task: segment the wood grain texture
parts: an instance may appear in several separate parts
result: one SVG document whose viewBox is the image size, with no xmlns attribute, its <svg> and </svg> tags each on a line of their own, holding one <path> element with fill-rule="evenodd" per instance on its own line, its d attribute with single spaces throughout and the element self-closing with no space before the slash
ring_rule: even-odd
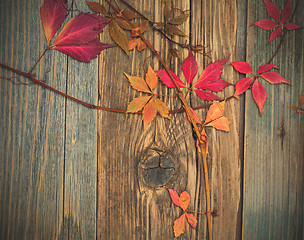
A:
<svg viewBox="0 0 304 240">
<path fill-rule="evenodd" d="M 304 124 L 303 117 L 293 118 L 294 113 L 286 106 L 297 105 L 298 99 L 298 94 L 303 92 L 304 40 L 304 30 L 289 31 L 285 40 L 273 63 L 280 67 L 279 73 L 285 78 L 292 83 L 292 86 L 284 85 L 271 85 L 262 80 L 261 81 L 267 92 L 268 97 L 264 109 L 264 115 L 260 116 L 250 93 L 246 93 L 245 136 L 244 205 L 244 214 L 243 239 L 304 239 L 303 230 L 304 218 L 303 211 L 304 197 L 303 193 L 304 177 L 304 167 L 303 163 L 304 155 Z M 248 31 L 247 60 L 256 72 L 259 65 L 266 64 L 279 44 L 279 38 L 268 44 L 270 33 L 256 27 L 250 27 Z M 262 18 L 269 18 L 263 1 L 250 1 L 248 3 L 248 25 L 253 23 Z M 299 1 L 293 22 L 304 26 L 304 1 Z M 281 10 L 287 1 L 274 1 Z M 296 1 L 291 0 L 291 9 L 293 12 Z"/>
<path fill-rule="evenodd" d="M 89 109 L 73 105 L 65 99 L 45 89 L 35 86 L 14 85 L 7 80 L 1 79 L 0 84 L 1 121 L 0 128 L 0 160 L 1 164 L 0 177 L 1 184 L 0 195 L 0 239 L 76 239 L 96 239 L 95 227 L 96 169 L 96 135 L 94 131 L 96 122 L 96 113 Z M 39 16 L 39 11 L 42 1 L 7 1 L 3 0 L 0 7 L 1 11 L 1 62 L 24 71 L 29 71 L 46 46 L 46 42 Z M 39 79 L 45 79 L 46 83 L 62 91 L 89 101 L 96 99 L 97 59 L 90 66 L 69 60 L 64 54 L 54 51 L 49 51 L 34 71 Z M 17 76 L 0 68 L 0 75 L 6 77 Z M 24 78 L 19 78 L 23 82 L 29 82 Z M 50 72 L 44 77 L 49 68 Z"/>
<path fill-rule="evenodd" d="M 176 178 L 166 186 L 176 189 L 179 193 L 183 190 L 187 190 L 191 196 L 190 209 L 205 212 L 205 188 L 201 160 L 195 146 L 190 125 L 184 113 L 172 115 L 170 121 L 158 118 L 143 132 L 142 119 L 141 115 L 128 115 L 98 112 L 98 181 L 97 238 L 102 239 L 173 239 L 173 222 L 182 212 L 172 204 L 167 192 L 164 188 L 154 189 L 142 185 L 137 173 L 142 154 L 148 147 L 155 146 L 165 151 L 172 153 L 178 164 Z M 241 237 L 236 231 L 240 226 L 240 172 L 238 131 L 239 127 L 239 103 L 231 101 L 227 105 L 228 116 L 232 122 L 230 134 L 210 132 L 210 155 L 208 159 L 212 186 L 212 195 L 213 209 L 219 213 L 219 217 L 214 218 L 214 239 L 232 239 Z M 191 21 L 183 26 L 183 30 L 189 35 L 193 44 L 202 44 L 211 48 L 213 60 L 220 60 L 230 54 L 235 58 L 237 41 L 236 30 L 237 18 L 236 3 L 224 1 L 217 3 L 210 1 L 173 1 L 174 7 L 182 9 L 190 9 L 192 13 Z M 120 49 L 110 49 L 111 53 L 105 53 L 101 55 L 99 65 L 99 99 L 100 105 L 115 108 L 125 109 L 129 100 L 141 94 L 130 88 L 123 72 L 133 75 L 145 76 L 142 70 L 142 64 L 145 57 L 151 55 L 147 50 L 143 55 L 133 51 L 130 58 L 122 55 Z M 130 3 L 154 21 L 161 21 L 163 2 L 159 1 L 130 1 Z M 188 226 L 180 239 L 206 239 L 206 216 L 198 216 L 198 222 L 197 230 L 193 230 Z M 163 55 L 168 47 L 168 42 L 158 35 L 150 32 L 144 34 Z M 200 75 L 209 62 L 203 55 L 196 54 Z M 183 60 L 171 62 L 170 68 L 183 78 L 181 68 Z M 225 68 L 224 78 L 231 82 L 236 75 L 230 67 Z M 164 99 L 169 105 L 171 109 L 180 107 L 179 99 Z M 221 25 L 218 19 L 226 20 L 227 10 L 232 19 L 226 26 Z M 202 102 L 191 96 L 193 106 L 202 105 Z M 162 87 L 158 91 L 163 94 L 175 92 Z M 187 50 L 180 50 L 181 60 L 187 56 Z M 225 97 L 234 92 L 231 88 L 225 92 Z M 109 37 L 104 36 L 103 41 L 107 42 L 111 41 Z M 203 111 L 199 111 L 199 115 L 203 117 Z M 153 68 L 160 69 L 156 63 Z"/>
</svg>

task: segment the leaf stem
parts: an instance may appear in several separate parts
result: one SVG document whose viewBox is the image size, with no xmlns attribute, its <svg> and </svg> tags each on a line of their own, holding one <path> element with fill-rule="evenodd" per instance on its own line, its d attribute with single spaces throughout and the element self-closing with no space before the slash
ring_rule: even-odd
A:
<svg viewBox="0 0 304 240">
<path fill-rule="evenodd" d="M 207 213 L 205 212 L 199 212 L 190 210 L 186 209 L 188 210 L 185 210 L 185 212 L 189 212 L 199 214 L 204 215 Z"/>
<path fill-rule="evenodd" d="M 31 74 L 34 69 L 39 62 L 45 54 L 47 51 L 48 50 L 50 49 L 48 46 L 40 56 L 37 61 L 36 61 L 34 65 L 30 70 L 28 73 Z"/>
</svg>

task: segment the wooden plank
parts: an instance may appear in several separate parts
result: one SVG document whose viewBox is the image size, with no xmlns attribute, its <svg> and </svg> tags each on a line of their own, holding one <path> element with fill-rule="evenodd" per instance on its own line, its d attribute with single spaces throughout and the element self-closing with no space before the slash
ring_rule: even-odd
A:
<svg viewBox="0 0 304 240">
<path fill-rule="evenodd" d="M 171 121 L 159 119 L 155 121 L 143 132 L 141 115 L 128 115 L 105 112 L 98 112 L 98 176 L 97 237 L 101 239 L 173 239 L 172 229 L 174 220 L 182 212 L 174 206 L 168 196 L 167 191 L 163 188 L 154 189 L 144 184 L 137 166 L 141 164 L 145 150 L 154 146 L 171 154 L 177 166 L 175 176 L 166 186 L 176 189 L 179 193 L 186 189 L 192 197 L 190 208 L 197 211 L 205 212 L 205 191 L 201 161 L 195 147 L 191 128 L 184 114 L 176 114 L 171 116 Z M 214 239 L 239 238 L 236 228 L 239 232 L 241 214 L 240 201 L 240 164 L 238 131 L 239 127 L 239 103 L 233 100 L 227 104 L 227 112 L 231 122 L 231 132 L 227 134 L 210 131 L 210 153 L 209 162 L 212 191 L 213 209 L 219 213 L 219 217 L 214 218 Z M 182 9 L 191 9 L 192 15 L 191 25 L 185 24 L 184 28 L 191 38 L 191 42 L 211 46 L 214 60 L 220 60 L 232 53 L 232 60 L 237 55 L 236 44 L 237 12 L 235 3 L 222 1 L 218 4 L 211 1 L 175 1 L 173 6 Z M 132 52 L 130 58 L 122 54 L 121 49 L 111 49 L 101 55 L 99 69 L 99 105 L 121 109 L 125 109 L 129 100 L 140 95 L 130 88 L 123 72 L 133 75 L 145 76 L 142 70 L 143 60 L 151 54 L 147 51 L 142 54 Z M 155 21 L 161 21 L 163 1 L 129 1 L 132 5 Z M 206 239 L 206 220 L 204 216 L 199 216 L 197 230 L 186 227 L 186 232 L 180 239 Z M 162 54 L 168 48 L 168 43 L 157 34 L 149 32 L 144 34 Z M 203 72 L 203 67 L 210 63 L 203 56 L 195 54 L 200 67 L 199 74 Z M 182 61 L 171 62 L 171 68 L 181 76 Z M 232 81 L 236 76 L 230 67 L 225 68 L 225 79 Z M 171 109 L 180 107 L 177 99 L 164 99 L 169 105 Z M 163 87 L 159 89 L 161 94 L 170 94 L 174 92 Z M 231 87 L 221 97 L 228 96 L 234 92 Z M 203 104 L 192 97 L 191 102 L 195 106 Z M 109 36 L 103 35 L 103 42 L 111 41 Z M 182 59 L 186 56 L 187 51 L 180 50 Z M 227 15 L 232 16 L 233 21 L 227 21 Z M 225 21 L 226 27 L 221 25 L 218 20 Z M 203 111 L 199 111 L 199 115 L 203 116 Z M 154 68 L 159 69 L 156 64 Z"/>
<path fill-rule="evenodd" d="M 273 86 L 262 80 L 261 81 L 267 92 L 268 97 L 264 109 L 264 115 L 260 116 L 250 93 L 246 93 L 245 137 L 244 206 L 243 239 L 303 239 L 303 227 L 304 219 L 303 210 L 304 202 L 303 187 L 304 183 L 303 178 L 304 167 L 303 163 L 304 155 L 304 128 L 303 115 L 299 118 L 293 118 L 294 113 L 286 106 L 297 105 L 298 94 L 303 92 L 304 38 L 303 30 L 289 31 L 286 38 L 273 63 L 280 67 L 279 73 L 293 84 L 292 86 L 282 85 Z M 256 72 L 259 65 L 266 64 L 279 44 L 279 38 L 268 44 L 270 33 L 256 27 L 248 28 L 247 60 Z M 269 18 L 263 1 L 256 1 L 248 0 L 248 25 L 253 23 L 263 18 Z M 299 1 L 293 22 L 303 26 L 304 22 L 304 1 Z M 274 1 L 282 9 L 287 1 Z M 296 1 L 292 0 L 290 5 L 293 12 Z"/>
<path fill-rule="evenodd" d="M 13 85 L 6 80 L 1 79 L 0 84 L 1 96 L 1 145 L 1 169 L 0 174 L 1 184 L 0 207 L 1 239 L 96 239 L 96 234 L 96 127 L 96 113 L 92 110 L 71 103 L 62 97 L 36 86 Z M 1 1 L 1 26 L 8 26 L 1 29 L 1 62 L 25 71 L 29 70 L 47 45 L 40 20 L 39 11 L 42 1 L 8 1 Z M 46 78 L 46 83 L 62 91 L 91 102 L 96 101 L 97 59 L 90 64 L 81 64 L 56 51 L 49 51 L 35 70 L 39 79 L 43 79 L 47 68 L 51 69 Z M 13 76 L 12 74 L 1 69 L 1 76 Z M 79 1 L 78 8 L 87 10 Z"/>
</svg>

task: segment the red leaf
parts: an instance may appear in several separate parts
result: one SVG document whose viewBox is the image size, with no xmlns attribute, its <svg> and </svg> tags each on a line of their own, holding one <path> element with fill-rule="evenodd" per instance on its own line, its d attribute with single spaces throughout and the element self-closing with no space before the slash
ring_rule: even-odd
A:
<svg viewBox="0 0 304 240">
<path fill-rule="evenodd" d="M 215 129 L 228 132 L 229 131 L 229 127 L 230 121 L 225 117 L 221 117 L 205 125 L 206 127 L 210 126 L 215 128 Z"/>
<path fill-rule="evenodd" d="M 214 82 L 218 80 L 219 79 L 221 74 L 222 74 L 222 70 L 224 65 L 230 56 L 229 56 L 224 59 L 218 62 L 216 62 L 212 63 L 205 68 L 202 74 L 194 86 L 196 88 L 200 88 L 205 89 L 204 87 L 205 83 L 207 83 L 209 84 Z"/>
<path fill-rule="evenodd" d="M 194 90 L 198 97 L 205 101 L 220 100 L 221 100 L 221 98 L 210 92 L 199 90 Z"/>
<path fill-rule="evenodd" d="M 194 215 L 190 214 L 191 213 L 186 213 L 186 216 L 189 224 L 195 229 L 197 225 L 197 221 Z"/>
<path fill-rule="evenodd" d="M 290 10 L 291 12 L 290 7 L 290 0 L 288 0 L 281 14 L 281 21 L 283 25 L 286 21 L 287 21 L 290 16 Z"/>
<path fill-rule="evenodd" d="M 211 122 L 223 116 L 224 112 L 225 105 L 225 101 L 219 102 L 220 101 L 215 101 L 210 107 L 207 113 L 207 115 L 204 124 L 207 123 Z"/>
<path fill-rule="evenodd" d="M 179 218 L 174 221 L 174 225 L 173 227 L 174 231 L 174 235 L 176 239 L 178 237 L 185 232 L 185 212 L 184 214 L 179 217 Z"/>
<path fill-rule="evenodd" d="M 270 36 L 269 43 L 275 39 L 276 37 L 280 36 L 282 32 L 281 28 L 278 28 L 272 32 Z"/>
<path fill-rule="evenodd" d="M 86 44 L 80 45 L 70 45 L 56 46 L 52 48 L 62 52 L 66 54 L 79 61 L 86 62 L 90 62 L 90 60 L 96 58 L 98 54 L 99 55 L 102 50 L 115 46 L 111 45 L 105 44 L 102 43 L 98 40 L 94 40 Z"/>
<path fill-rule="evenodd" d="M 55 34 L 58 30 L 60 26 L 63 22 L 65 20 L 68 6 L 67 4 L 67 0 L 44 0 L 44 2 L 41 8 L 40 9 L 40 15 L 48 45 Z"/>
<path fill-rule="evenodd" d="M 197 124 L 201 123 L 197 115 L 192 108 L 189 107 L 191 112 L 192 112 L 192 115 L 193 113 L 195 123 Z M 188 114 L 188 112 L 185 113 L 187 113 L 187 117 L 189 121 L 190 122 L 191 122 L 190 118 Z"/>
<path fill-rule="evenodd" d="M 190 196 L 188 192 L 187 191 L 183 191 L 180 196 L 179 200 L 180 206 L 184 211 L 186 210 L 189 204 L 190 200 Z"/>
<path fill-rule="evenodd" d="M 252 94 L 253 98 L 257 105 L 259 109 L 261 115 L 263 115 L 263 107 L 266 101 L 267 95 L 266 91 L 260 82 L 256 79 L 254 83 L 253 82 L 252 90 Z"/>
<path fill-rule="evenodd" d="M 246 77 L 248 78 L 244 78 L 240 80 L 236 83 L 234 96 L 237 96 L 241 94 L 247 90 L 250 86 L 253 79 L 253 77 Z"/>
<path fill-rule="evenodd" d="M 185 77 L 189 85 L 193 80 L 194 78 L 197 74 L 198 66 L 196 61 L 190 49 L 188 55 L 188 56 L 184 62 L 182 66 L 182 69 Z"/>
<path fill-rule="evenodd" d="M 294 23 L 288 23 L 283 26 L 288 30 L 293 30 L 298 29 L 303 27 L 301 26 L 300 26 Z"/>
<path fill-rule="evenodd" d="M 168 87 L 172 88 L 176 88 L 176 87 L 172 80 L 165 69 L 161 69 L 163 70 L 156 71 L 156 73 L 160 80 Z M 180 88 L 184 88 L 185 86 L 181 80 L 179 78 L 174 72 L 170 71 L 170 72 L 174 78 Z"/>
<path fill-rule="evenodd" d="M 144 128 L 146 128 L 146 127 L 155 117 L 157 113 L 157 111 L 155 105 L 154 98 L 152 98 L 146 105 L 143 110 L 143 116 Z"/>
<path fill-rule="evenodd" d="M 251 66 L 246 62 L 240 61 L 236 61 L 238 62 L 233 62 L 231 63 L 236 70 L 241 73 L 247 74 L 248 73 L 253 73 Z"/>
<path fill-rule="evenodd" d="M 273 64 L 265 64 L 267 65 L 263 65 L 259 67 L 258 74 L 268 71 L 273 68 L 279 69 L 280 68 Z"/>
<path fill-rule="evenodd" d="M 269 19 L 264 19 L 260 20 L 250 25 L 253 26 L 251 25 L 257 26 L 265 30 L 270 30 L 274 28 L 279 26 L 278 24 L 273 21 Z"/>
<path fill-rule="evenodd" d="M 260 75 L 262 77 L 267 81 L 272 84 L 286 83 L 289 84 L 291 83 L 289 82 L 280 75 L 279 73 L 275 72 L 266 72 L 268 73 L 264 73 Z"/>
<path fill-rule="evenodd" d="M 221 91 L 226 87 L 230 85 L 232 85 L 231 84 L 225 81 L 221 78 L 218 79 L 212 82 L 211 80 L 208 80 L 200 83 L 199 88 L 212 91 L 215 92 Z"/>
<path fill-rule="evenodd" d="M 176 206 L 180 206 L 179 199 L 179 197 L 176 191 L 172 189 L 169 189 L 168 187 L 168 189 L 171 199 Z"/>
<path fill-rule="evenodd" d="M 52 46 L 59 46 L 76 45 L 80 45 L 87 44 L 92 41 L 97 39 L 99 34 L 101 33 L 103 29 L 106 25 L 108 21 L 108 18 L 99 16 L 97 14 L 93 14 L 85 13 L 87 14 L 80 13 L 80 14 L 72 18 L 66 23 L 64 27 L 55 40 Z"/>
<path fill-rule="evenodd" d="M 267 10 L 268 13 L 270 17 L 271 17 L 275 20 L 279 22 L 280 22 L 280 11 L 277 5 L 273 3 L 268 0 L 264 0 Z"/>
</svg>

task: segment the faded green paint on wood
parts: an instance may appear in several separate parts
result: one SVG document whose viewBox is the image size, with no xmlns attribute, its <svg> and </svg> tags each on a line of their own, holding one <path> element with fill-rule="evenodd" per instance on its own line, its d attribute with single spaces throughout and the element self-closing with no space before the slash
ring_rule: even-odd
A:
<svg viewBox="0 0 304 240">
<path fill-rule="evenodd" d="M 0 160 L 1 164 L 0 177 L 0 239 L 96 239 L 96 233 L 96 112 L 73 103 L 49 91 L 36 86 L 14 85 L 7 80 L 1 79 L 0 84 L 1 121 L 0 128 Z M 39 16 L 39 11 L 42 1 L 7 1 L 3 0 L 0 7 L 1 11 L 1 54 L 1 62 L 24 71 L 29 71 L 46 46 L 46 42 Z M 54 51 L 49 51 L 34 71 L 39 79 L 43 79 L 47 69 L 51 69 L 46 76 L 46 83 L 62 91 L 90 102 L 96 101 L 97 59 L 89 64 L 82 64 L 67 58 L 64 54 Z M 1 76 L 9 77 L 15 75 L 0 68 Z M 84 3 L 78 3 L 79 7 L 84 8 Z M 22 82 L 27 82 L 26 78 L 21 78 Z"/>
<path fill-rule="evenodd" d="M 304 183 L 303 179 L 304 165 L 304 117 L 293 118 L 294 112 L 286 106 L 298 104 L 298 94 L 304 91 L 303 81 L 304 77 L 304 30 L 295 30 L 288 33 L 282 47 L 273 62 L 280 67 L 279 73 L 293 84 L 292 86 L 284 85 L 271 85 L 262 80 L 261 81 L 267 92 L 268 97 L 264 109 L 264 115 L 260 116 L 250 93 L 246 93 L 245 138 L 245 155 L 244 186 L 243 239 L 303 239 L 304 235 L 303 231 L 304 217 L 303 213 L 304 197 Z M 247 60 L 256 72 L 259 65 L 266 64 L 271 57 L 279 43 L 279 38 L 268 44 L 270 33 L 256 27 L 250 27 L 248 31 Z M 263 1 L 249 0 L 248 5 L 248 25 L 262 18 L 269 18 Z M 293 22 L 304 26 L 304 2 L 300 1 Z M 282 9 L 287 1 L 273 1 Z M 293 12 L 296 0 L 291 0 L 291 8 Z"/>
</svg>

